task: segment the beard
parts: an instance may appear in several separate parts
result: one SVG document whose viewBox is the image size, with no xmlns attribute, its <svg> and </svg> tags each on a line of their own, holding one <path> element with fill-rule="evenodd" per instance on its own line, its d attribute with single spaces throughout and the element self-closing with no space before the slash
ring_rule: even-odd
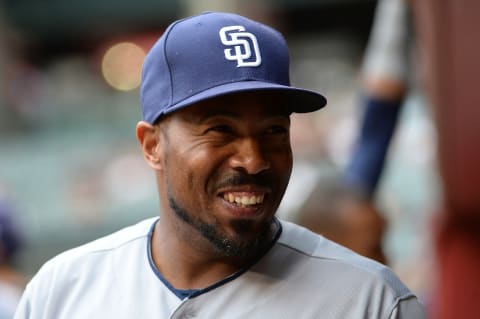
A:
<svg viewBox="0 0 480 319">
<path fill-rule="evenodd" d="M 170 207 L 178 218 L 192 227 L 202 235 L 207 241 L 211 243 L 219 255 L 229 257 L 237 257 L 243 259 L 249 259 L 259 255 L 266 251 L 270 246 L 274 238 L 278 225 L 274 222 L 273 218 L 269 221 L 262 224 L 259 229 L 256 229 L 254 222 L 249 220 L 232 220 L 230 226 L 235 230 L 236 236 L 229 235 L 222 231 L 217 223 L 207 223 L 199 218 L 195 217 L 194 213 L 188 211 L 180 206 L 170 192 L 168 192 L 168 202 Z M 251 235 L 252 231 L 258 232 L 252 239 Z"/>
</svg>

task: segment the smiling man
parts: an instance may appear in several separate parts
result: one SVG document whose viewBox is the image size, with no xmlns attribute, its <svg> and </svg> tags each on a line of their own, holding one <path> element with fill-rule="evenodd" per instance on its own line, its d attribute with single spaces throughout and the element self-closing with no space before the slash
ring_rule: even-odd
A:
<svg viewBox="0 0 480 319">
<path fill-rule="evenodd" d="M 145 62 L 141 90 L 143 118 L 137 125 L 136 133 L 146 161 L 156 174 L 160 203 L 160 216 L 146 220 L 106 237 L 64 253 L 47 262 L 28 285 L 15 318 L 103 318 L 320 318 L 324 319 L 373 318 L 424 318 L 423 311 L 416 298 L 387 267 L 358 255 L 299 226 L 277 219 L 275 214 L 288 184 L 293 162 L 289 133 L 291 112 L 315 112 L 327 103 L 322 94 L 290 86 L 288 48 L 282 36 L 276 31 L 259 23 L 237 15 L 225 13 L 205 13 L 173 23 L 150 51 Z"/>
<path fill-rule="evenodd" d="M 273 217 L 287 186 L 291 170 L 292 160 L 289 138 L 289 111 L 273 92 L 257 92 L 231 94 L 204 101 L 177 111 L 171 116 L 166 116 L 153 126 L 145 122 L 138 123 L 138 134 L 147 161 L 157 173 L 162 210 L 172 212 L 165 216 L 165 222 L 157 223 L 158 230 L 154 234 L 162 237 L 175 228 L 176 241 L 183 243 L 195 238 L 197 245 L 189 248 L 194 253 L 203 246 L 202 255 L 209 251 L 213 258 L 226 256 L 238 257 L 234 267 L 240 262 L 246 262 L 264 252 L 270 245 L 280 227 Z M 166 243 L 172 237 L 159 238 L 158 243 Z M 166 247 L 174 247 L 177 242 L 173 242 Z"/>
</svg>

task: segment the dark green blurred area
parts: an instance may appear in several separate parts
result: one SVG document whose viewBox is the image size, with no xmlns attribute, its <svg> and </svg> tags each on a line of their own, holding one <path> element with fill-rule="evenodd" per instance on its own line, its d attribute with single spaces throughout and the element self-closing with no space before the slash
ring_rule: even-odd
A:
<svg viewBox="0 0 480 319">
<path fill-rule="evenodd" d="M 116 91 L 105 83 L 99 67 L 101 55 L 107 46 L 119 39 L 146 39 L 147 43 L 159 35 L 170 22 L 184 15 L 184 2 L 161 0 L 97 0 L 71 1 L 49 0 L 7 0 L 0 4 L 0 155 L 0 194 L 12 201 L 25 233 L 27 244 L 17 263 L 28 276 L 35 272 L 41 264 L 59 252 L 98 237 L 145 218 L 159 215 L 154 175 L 143 161 L 134 133 L 136 123 L 141 117 L 138 89 L 127 92 Z M 347 79 L 351 81 L 367 38 L 375 3 L 374 1 L 314 0 L 263 1 L 278 20 L 273 20 L 285 35 L 292 48 L 292 81 L 302 86 L 321 91 L 328 96 L 341 95 Z"/>
<path fill-rule="evenodd" d="M 175 1 L 161 0 L 143 0 L 139 1 L 119 0 L 95 0 L 73 1 L 51 0 L 46 1 L 30 0 L 15 0 L 6 2 L 5 8 L 10 21 L 21 31 L 31 38 L 37 37 L 41 39 L 66 38 L 73 36 L 101 37 L 151 26 L 160 26 L 170 21 L 172 17 L 178 17 L 180 10 L 179 3 Z"/>
<path fill-rule="evenodd" d="M 185 1 L 159 0 L 140 0 L 136 1 L 122 0 L 95 0 L 73 1 L 51 0 L 42 1 L 36 0 L 5 0 L 5 9 L 8 20 L 33 41 L 36 39 L 49 40 L 61 38 L 65 40 L 73 36 L 99 37 L 166 25 L 174 18 L 181 17 L 184 10 Z M 265 0 L 261 1 L 250 1 L 258 5 L 268 6 L 272 11 L 290 12 L 295 15 L 295 11 L 313 12 L 325 11 L 330 9 L 344 11 L 345 15 L 349 17 L 348 23 L 352 25 L 359 21 L 366 21 L 365 14 L 373 8 L 375 1 L 371 0 Z M 344 20 L 340 16 L 327 14 L 314 21 L 319 25 L 324 21 L 330 23 L 334 20 Z"/>
</svg>

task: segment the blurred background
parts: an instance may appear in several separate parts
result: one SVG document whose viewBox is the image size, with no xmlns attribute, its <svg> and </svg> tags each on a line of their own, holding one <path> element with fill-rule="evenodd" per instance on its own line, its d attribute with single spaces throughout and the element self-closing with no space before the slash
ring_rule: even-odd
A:
<svg viewBox="0 0 480 319">
<path fill-rule="evenodd" d="M 291 49 L 291 71 L 293 84 L 321 92 L 329 99 L 327 108 L 314 114 L 293 116 L 292 140 L 296 162 L 291 183 L 279 213 L 281 217 L 293 220 L 316 185 L 334 183 L 347 163 L 358 128 L 361 114 L 359 106 L 360 86 L 358 76 L 371 28 L 377 1 L 369 0 L 305 0 L 249 1 L 191 1 L 143 0 L 67 1 L 3 0 L 0 4 L 0 198 L 14 210 L 24 238 L 24 246 L 13 262 L 27 279 L 47 260 L 58 253 L 145 218 L 158 215 L 157 193 L 153 174 L 144 162 L 135 137 L 135 125 L 141 117 L 138 89 L 142 62 L 146 53 L 170 22 L 184 16 L 210 10 L 222 10 L 240 13 L 274 26 L 284 34 Z M 432 285 L 431 219 L 436 209 L 440 191 L 436 170 L 435 130 L 423 95 L 413 91 L 406 99 L 375 200 L 388 225 L 383 244 L 388 263 L 407 285 L 422 298 L 427 297 Z"/>
</svg>

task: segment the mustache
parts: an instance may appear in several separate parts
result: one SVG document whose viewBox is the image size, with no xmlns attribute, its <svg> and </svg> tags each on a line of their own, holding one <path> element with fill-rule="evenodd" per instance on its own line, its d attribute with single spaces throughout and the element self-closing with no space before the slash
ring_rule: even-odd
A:
<svg viewBox="0 0 480 319">
<path fill-rule="evenodd" d="M 232 174 L 222 177 L 216 184 L 217 189 L 226 187 L 235 186 L 250 185 L 254 185 L 260 187 L 271 188 L 274 184 L 273 178 L 270 175 L 263 173 L 253 175 L 241 173 L 235 173 L 237 174 Z"/>
</svg>

